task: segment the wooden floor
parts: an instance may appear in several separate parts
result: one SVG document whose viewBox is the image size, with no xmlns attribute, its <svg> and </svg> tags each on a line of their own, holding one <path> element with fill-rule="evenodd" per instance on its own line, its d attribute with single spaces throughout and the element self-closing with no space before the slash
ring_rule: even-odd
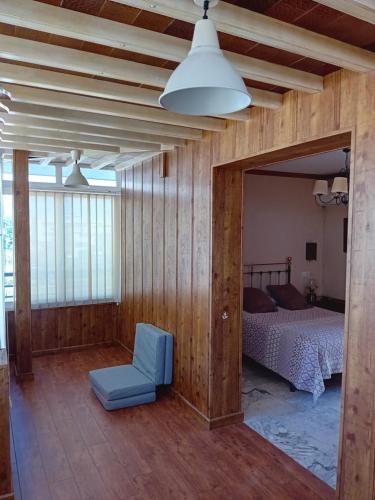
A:
<svg viewBox="0 0 375 500">
<path fill-rule="evenodd" d="M 128 362 L 127 354 L 117 346 L 93 350 L 44 356 L 34 359 L 35 380 L 11 384 L 14 455 L 14 475 L 16 499 L 33 500 L 65 500 L 88 499 L 109 500 L 122 499 L 135 500 L 200 499 L 292 500 L 333 499 L 333 491 L 243 424 L 207 431 L 186 406 L 177 399 L 164 395 L 154 404 L 110 413 L 103 410 L 89 389 L 87 373 L 90 369 Z"/>
</svg>

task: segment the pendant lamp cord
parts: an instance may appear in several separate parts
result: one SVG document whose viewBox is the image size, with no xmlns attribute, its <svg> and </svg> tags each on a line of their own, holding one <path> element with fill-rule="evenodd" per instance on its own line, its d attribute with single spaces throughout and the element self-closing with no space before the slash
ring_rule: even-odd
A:
<svg viewBox="0 0 375 500">
<path fill-rule="evenodd" d="M 207 15 L 209 7 L 209 0 L 205 0 L 204 3 L 204 12 L 203 19 L 208 19 L 208 15 Z"/>
</svg>

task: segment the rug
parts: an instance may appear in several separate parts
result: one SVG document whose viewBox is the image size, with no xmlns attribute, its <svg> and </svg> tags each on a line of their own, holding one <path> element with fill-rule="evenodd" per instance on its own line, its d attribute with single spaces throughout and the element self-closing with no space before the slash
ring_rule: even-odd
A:
<svg viewBox="0 0 375 500">
<path fill-rule="evenodd" d="M 341 385 L 341 376 L 335 376 L 330 380 L 326 382 L 326 390 L 314 405 L 312 394 L 302 391 L 291 392 L 288 383 L 279 376 L 255 363 L 247 360 L 243 365 L 242 398 L 242 404 L 246 424 L 333 488 L 336 486 L 339 433 Z"/>
</svg>

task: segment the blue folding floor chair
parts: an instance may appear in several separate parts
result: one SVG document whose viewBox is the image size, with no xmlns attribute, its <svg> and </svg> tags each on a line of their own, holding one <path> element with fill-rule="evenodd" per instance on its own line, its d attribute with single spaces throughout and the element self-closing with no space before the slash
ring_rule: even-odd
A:
<svg viewBox="0 0 375 500">
<path fill-rule="evenodd" d="M 173 336 L 166 332 L 150 324 L 138 323 L 136 329 L 133 365 L 123 365 L 90 371 L 89 376 L 92 389 L 106 410 L 112 410 L 154 402 L 156 398 L 156 386 L 170 384 L 172 380 L 173 354 Z"/>
</svg>

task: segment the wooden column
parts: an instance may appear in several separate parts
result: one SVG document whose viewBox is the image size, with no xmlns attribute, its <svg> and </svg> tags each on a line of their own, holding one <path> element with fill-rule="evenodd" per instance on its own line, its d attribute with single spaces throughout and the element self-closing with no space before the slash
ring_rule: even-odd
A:
<svg viewBox="0 0 375 500">
<path fill-rule="evenodd" d="M 0 499 L 3 498 L 9 500 L 13 499 L 11 462 L 10 449 L 10 436 L 9 413 L 9 375 L 7 353 L 6 349 L 0 349 Z"/>
<path fill-rule="evenodd" d="M 32 378 L 31 313 L 30 267 L 30 247 L 29 224 L 29 193 L 28 170 L 28 151 L 14 151 L 13 156 L 13 169 L 14 217 L 14 237 L 15 259 L 15 323 L 16 345 L 16 362 L 15 367 L 17 380 Z"/>
</svg>

